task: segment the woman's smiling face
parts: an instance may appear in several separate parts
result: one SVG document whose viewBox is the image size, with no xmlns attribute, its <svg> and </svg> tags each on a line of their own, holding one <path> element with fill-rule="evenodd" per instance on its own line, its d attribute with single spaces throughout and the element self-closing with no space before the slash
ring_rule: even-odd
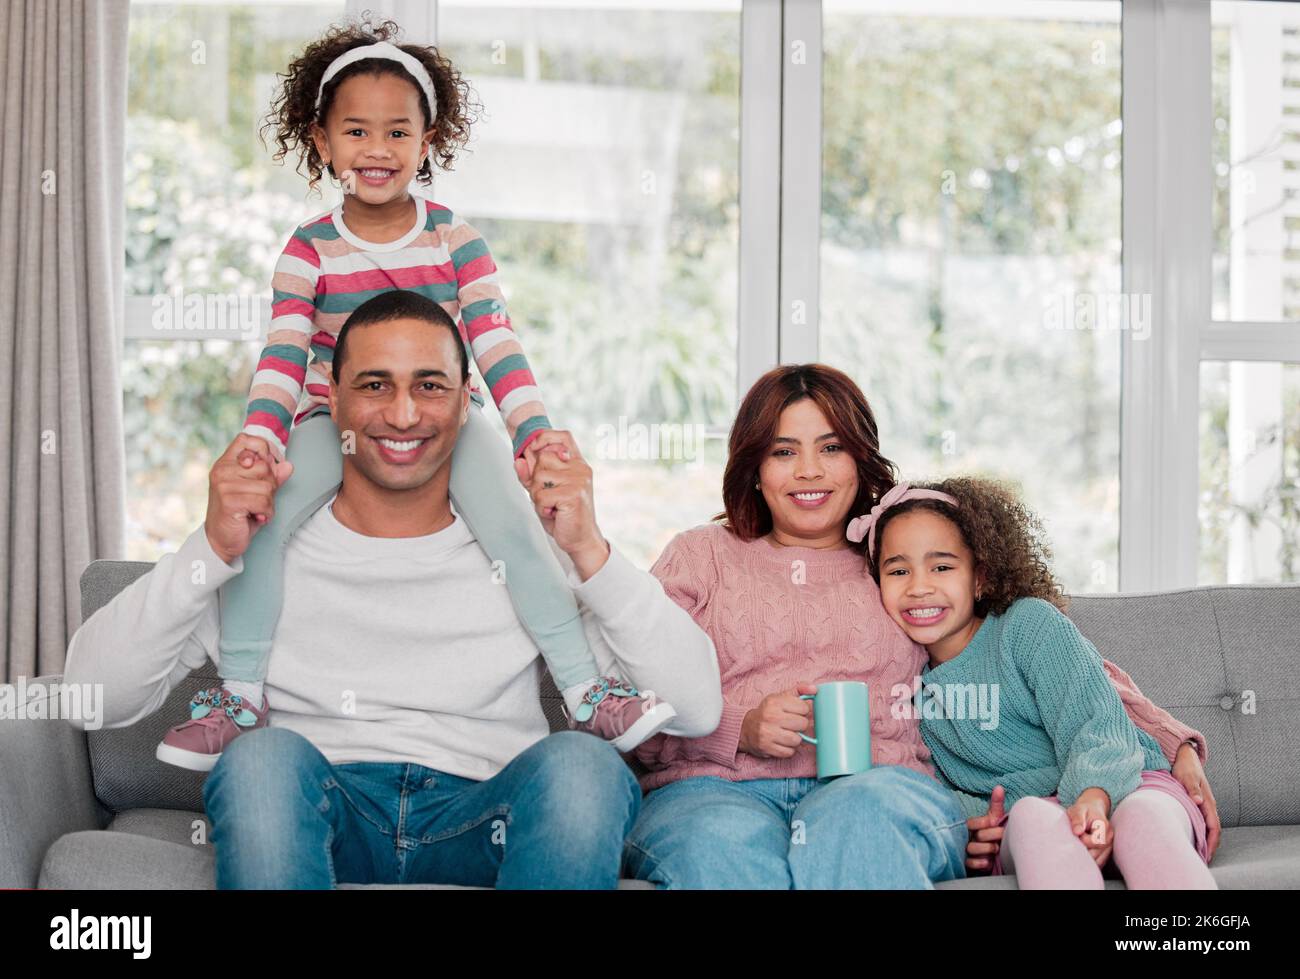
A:
<svg viewBox="0 0 1300 979">
<path fill-rule="evenodd" d="M 774 537 L 780 544 L 822 547 L 847 546 L 844 530 L 849 510 L 858 495 L 859 479 L 856 461 L 842 446 L 825 415 L 813 400 L 806 398 L 788 406 L 781 414 L 775 438 L 759 470 L 760 488 L 772 515 Z"/>
</svg>

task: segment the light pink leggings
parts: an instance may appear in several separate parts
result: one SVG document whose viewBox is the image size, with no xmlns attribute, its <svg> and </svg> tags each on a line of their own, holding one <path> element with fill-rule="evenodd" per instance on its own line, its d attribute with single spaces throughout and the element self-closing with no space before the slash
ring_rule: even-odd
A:
<svg viewBox="0 0 1300 979">
<path fill-rule="evenodd" d="M 1187 812 L 1177 799 L 1157 789 L 1139 788 L 1123 798 L 1110 817 L 1115 837 L 1112 858 L 1129 889 L 1218 889 L 1213 877 L 1194 847 L 1192 827 Z M 1080 837 L 1073 834 L 1065 809 L 1058 802 L 1038 797 L 1024 797 L 1015 803 L 1008 816 L 1000 853 L 1004 873 L 1016 873 L 1020 889 L 1103 889 L 1103 876 Z"/>
</svg>

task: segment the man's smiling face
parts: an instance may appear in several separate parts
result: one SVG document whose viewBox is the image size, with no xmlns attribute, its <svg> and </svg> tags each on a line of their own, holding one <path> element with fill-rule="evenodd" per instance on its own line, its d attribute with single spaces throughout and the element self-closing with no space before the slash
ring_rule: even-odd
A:
<svg viewBox="0 0 1300 979">
<path fill-rule="evenodd" d="M 345 360 L 337 383 L 330 379 L 330 412 L 344 438 L 345 466 L 351 465 L 370 482 L 387 490 L 401 491 L 423 487 L 448 463 L 469 406 L 469 390 L 462 380 L 457 336 L 448 328 L 418 319 L 405 317 L 361 326 L 348 331 Z M 347 455 L 349 431 L 354 435 L 352 455 Z"/>
</svg>

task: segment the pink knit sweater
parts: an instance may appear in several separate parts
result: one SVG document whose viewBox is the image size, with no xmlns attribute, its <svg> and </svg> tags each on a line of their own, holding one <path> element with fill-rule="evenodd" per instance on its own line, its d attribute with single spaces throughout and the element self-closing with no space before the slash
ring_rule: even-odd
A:
<svg viewBox="0 0 1300 979">
<path fill-rule="evenodd" d="M 860 554 L 849 548 L 831 550 L 775 546 L 763 538 L 745 542 L 717 523 L 682 532 L 670 542 L 652 569 L 669 596 L 693 616 L 715 643 L 723 692 L 722 719 L 714 734 L 694 740 L 659 734 L 636 749 L 636 756 L 650 771 L 640 779 L 646 792 L 687 776 L 714 775 L 733 780 L 816 776 L 815 747 L 804 742 L 790 759 L 762 758 L 738 751 L 742 720 L 767 694 L 793 690 L 796 684 L 858 679 L 869 684 L 873 765 L 904 765 L 933 777 L 934 771 L 916 719 L 891 717 L 891 692 L 896 684 L 910 685 L 928 659 L 924 649 L 911 641 L 883 610 L 878 589 Z M 1183 741 L 1194 741 L 1203 760 L 1206 752 L 1204 738 L 1146 699 L 1123 671 L 1106 661 L 1106 668 L 1132 720 L 1155 737 L 1171 763 Z"/>
</svg>

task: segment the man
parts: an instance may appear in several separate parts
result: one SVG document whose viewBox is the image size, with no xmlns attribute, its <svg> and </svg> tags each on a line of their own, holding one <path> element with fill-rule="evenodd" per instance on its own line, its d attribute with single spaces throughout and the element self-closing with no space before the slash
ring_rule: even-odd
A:
<svg viewBox="0 0 1300 979">
<path fill-rule="evenodd" d="M 343 481 L 336 496 L 303 522 L 286 547 L 285 596 L 265 683 L 271 723 L 231 741 L 204 786 L 219 887 L 329 887 L 339 883 L 448 883 L 506 887 L 613 887 L 617 882 L 623 841 L 638 812 L 641 792 L 611 744 L 579 731 L 550 734 L 538 700 L 542 660 L 516 615 L 501 577 L 451 506 L 448 489 L 452 450 L 469 408 L 467 359 L 454 323 L 437 304 L 409 291 L 376 296 L 353 312 L 338 341 L 342 359 L 330 387 L 331 416 L 352 447 L 343 454 Z M 127 726 L 159 708 L 175 685 L 218 651 L 219 588 L 242 569 L 241 555 L 271 509 L 277 487 L 292 475 L 290 463 L 269 464 L 265 443 L 241 433 L 212 468 L 205 525 L 81 626 L 68 649 L 65 682 L 104 684 L 105 726 Z M 711 733 L 721 717 L 720 681 L 712 642 L 649 574 L 636 569 L 604 540 L 595 521 L 591 472 L 567 432 L 547 432 L 516 467 L 571 579 L 596 660 L 673 702 L 678 714 L 669 732 L 692 738 Z M 394 453 L 381 442 L 420 443 L 420 451 Z"/>
</svg>

